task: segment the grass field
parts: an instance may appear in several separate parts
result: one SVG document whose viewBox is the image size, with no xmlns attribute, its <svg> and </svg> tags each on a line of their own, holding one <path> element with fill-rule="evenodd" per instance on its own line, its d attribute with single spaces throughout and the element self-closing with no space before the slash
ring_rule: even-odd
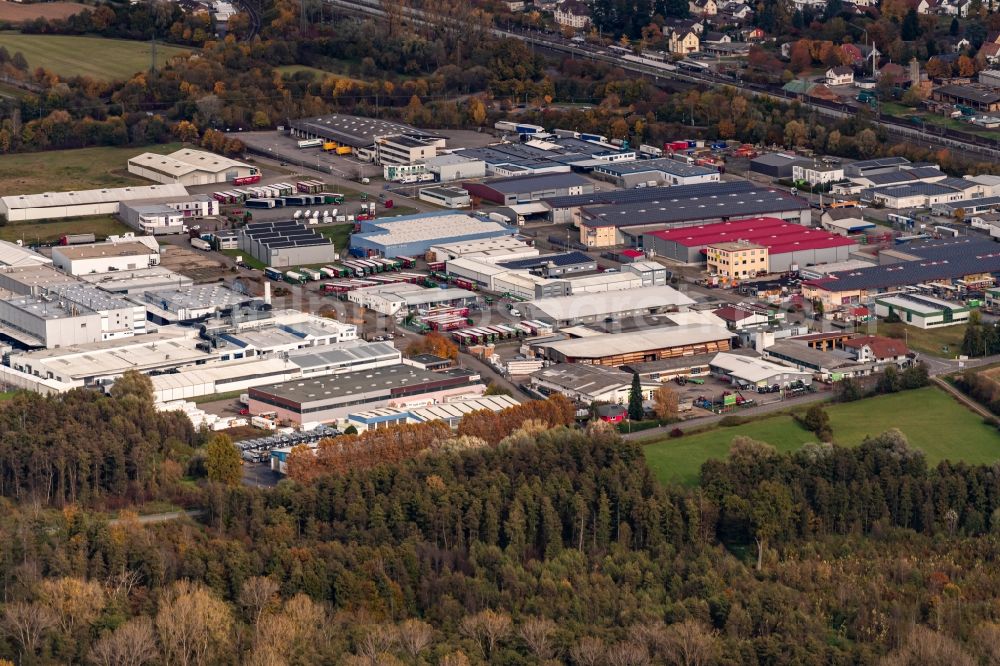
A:
<svg viewBox="0 0 1000 666">
<path fill-rule="evenodd" d="M 877 331 L 879 335 L 905 340 L 912 350 L 940 357 L 953 357 L 961 352 L 961 345 L 965 332 L 965 325 L 957 325 L 928 330 L 900 323 L 887 323 L 879 320 Z"/>
<path fill-rule="evenodd" d="M 242 258 L 243 264 L 249 268 L 261 270 L 267 266 L 262 262 L 258 260 L 248 253 L 238 249 L 229 249 L 225 250 L 220 250 L 220 253 L 232 257 L 238 256 Z"/>
<path fill-rule="evenodd" d="M 98 80 L 113 81 L 130 79 L 137 72 L 149 70 L 151 43 L 95 37 L 66 35 L 26 35 L 15 32 L 2 32 L 0 36 L 0 46 L 5 46 L 10 53 L 22 52 L 31 68 L 44 67 L 63 77 L 88 76 Z M 174 56 L 193 50 L 159 43 L 156 48 L 158 66 L 162 66 Z"/>
<path fill-rule="evenodd" d="M 339 252 L 348 247 L 350 236 L 353 230 L 353 224 L 337 224 L 318 228 L 317 232 L 332 241 L 335 249 Z"/>
<path fill-rule="evenodd" d="M 924 451 L 931 466 L 944 459 L 959 460 L 972 464 L 987 464 L 1000 460 L 1000 439 L 995 428 L 985 425 L 979 416 L 968 410 L 940 389 L 928 387 L 920 389 L 849 403 L 828 405 L 835 441 L 844 445 L 858 445 L 867 435 L 874 435 L 893 427 L 899 428 L 907 437 L 911 445 Z M 701 465 L 708 459 L 726 457 L 732 438 L 741 435 L 769 443 L 781 451 L 795 450 L 808 442 L 816 441 L 813 434 L 801 428 L 789 414 L 759 420 L 737 427 L 719 428 L 675 439 L 660 440 L 645 447 L 646 460 L 660 481 L 694 485 L 698 483 Z"/>
<path fill-rule="evenodd" d="M 97 216 L 49 221 L 38 221 L 10 224 L 0 227 L 0 240 L 12 242 L 20 240 L 27 246 L 58 241 L 65 234 L 93 233 L 100 239 L 113 235 L 135 231 L 129 227 L 109 216 Z"/>
<path fill-rule="evenodd" d="M 152 183 L 127 172 L 127 160 L 141 152 L 170 153 L 182 147 L 180 142 L 139 148 L 103 147 L 7 155 L 0 157 L 0 181 L 4 195 L 21 194 L 135 185 L 148 185 Z"/>
</svg>

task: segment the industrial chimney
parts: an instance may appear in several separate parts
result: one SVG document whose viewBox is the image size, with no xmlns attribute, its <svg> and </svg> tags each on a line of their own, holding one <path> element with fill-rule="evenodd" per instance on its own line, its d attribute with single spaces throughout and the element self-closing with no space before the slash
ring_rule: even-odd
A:
<svg viewBox="0 0 1000 666">
<path fill-rule="evenodd" d="M 266 281 L 264 287 L 264 303 L 267 305 L 271 305 L 271 285 L 269 281 Z"/>
</svg>

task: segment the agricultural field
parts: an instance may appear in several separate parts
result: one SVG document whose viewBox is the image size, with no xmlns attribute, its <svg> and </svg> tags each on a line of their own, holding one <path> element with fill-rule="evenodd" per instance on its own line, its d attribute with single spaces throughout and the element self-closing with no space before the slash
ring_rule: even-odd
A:
<svg viewBox="0 0 1000 666">
<path fill-rule="evenodd" d="M 10 54 L 21 51 L 31 68 L 44 67 L 63 77 L 89 76 L 95 79 L 109 81 L 125 80 L 131 78 L 135 73 L 149 70 L 151 43 L 98 37 L 67 35 L 26 35 L 15 32 L 1 32 L 0 37 L 0 46 L 6 47 Z M 172 58 L 193 49 L 160 44 L 156 48 L 158 66 L 162 66 Z"/>
<path fill-rule="evenodd" d="M 856 446 L 867 436 L 895 427 L 904 433 L 913 447 L 923 450 L 931 466 L 945 459 L 973 464 L 990 464 L 1000 459 L 1000 437 L 995 429 L 983 423 L 981 418 L 935 386 L 853 402 L 827 405 L 835 441 L 843 445 Z M 813 434 L 805 430 L 787 413 L 728 428 L 718 427 L 707 431 L 675 439 L 661 439 L 645 446 L 646 459 L 654 473 L 662 482 L 677 482 L 690 486 L 697 485 L 701 464 L 712 458 L 724 458 L 734 437 L 741 435 L 769 443 L 781 451 L 793 451 L 806 443 L 816 441 Z"/>
<path fill-rule="evenodd" d="M 63 235 L 85 233 L 94 233 L 99 240 L 111 235 L 115 235 L 135 231 L 128 226 L 109 216 L 88 217 L 48 221 L 36 221 L 8 224 L 0 227 L 0 240 L 12 242 L 21 241 L 27 246 L 57 242 Z"/>
<path fill-rule="evenodd" d="M 138 185 L 153 184 L 129 173 L 126 165 L 129 158 L 146 151 L 166 154 L 180 149 L 183 144 L 173 143 L 153 146 L 120 148 L 114 147 L 102 147 L 5 155 L 0 158 L 0 180 L 3 184 L 3 194 L 8 195 Z"/>
<path fill-rule="evenodd" d="M 87 8 L 86 5 L 73 2 L 50 2 L 25 4 L 0 0 L 0 21 L 11 23 L 20 23 L 40 18 L 47 19 L 64 19 L 74 15 Z"/>
</svg>

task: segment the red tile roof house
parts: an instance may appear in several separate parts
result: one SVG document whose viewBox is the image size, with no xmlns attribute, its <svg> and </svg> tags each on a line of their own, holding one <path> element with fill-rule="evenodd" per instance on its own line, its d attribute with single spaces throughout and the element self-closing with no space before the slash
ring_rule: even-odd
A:
<svg viewBox="0 0 1000 666">
<path fill-rule="evenodd" d="M 762 314 L 733 306 L 725 306 L 714 311 L 712 313 L 721 318 L 731 330 L 740 330 L 757 326 L 767 325 L 768 321 L 768 317 Z"/>
<path fill-rule="evenodd" d="M 846 350 L 854 352 L 859 362 L 882 364 L 894 363 L 901 366 L 909 365 L 913 358 L 906 344 L 900 340 L 881 336 L 867 335 L 845 341 L 843 345 Z"/>
</svg>

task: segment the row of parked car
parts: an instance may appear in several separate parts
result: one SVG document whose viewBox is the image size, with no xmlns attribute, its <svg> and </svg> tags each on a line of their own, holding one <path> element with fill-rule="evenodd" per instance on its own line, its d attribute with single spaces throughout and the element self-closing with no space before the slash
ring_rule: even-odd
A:
<svg viewBox="0 0 1000 666">
<path fill-rule="evenodd" d="M 311 444 L 323 439 L 337 436 L 342 433 L 335 427 L 321 425 L 310 431 L 277 434 L 265 437 L 240 441 L 236 445 L 245 461 L 255 463 L 267 462 L 272 450 L 285 447 Z"/>
</svg>

